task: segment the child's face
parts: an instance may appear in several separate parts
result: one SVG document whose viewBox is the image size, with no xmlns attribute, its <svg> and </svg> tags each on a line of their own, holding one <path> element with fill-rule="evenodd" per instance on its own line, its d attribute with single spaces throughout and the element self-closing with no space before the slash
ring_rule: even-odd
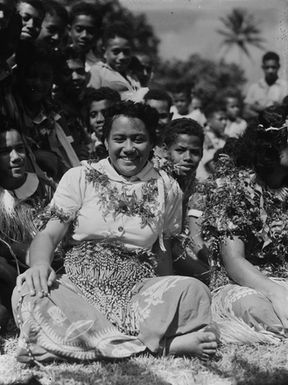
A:
<svg viewBox="0 0 288 385">
<path fill-rule="evenodd" d="M 102 138 L 103 132 L 103 127 L 105 120 L 105 111 L 112 105 L 111 101 L 104 99 L 105 100 L 96 101 L 92 101 L 89 111 L 89 125 L 91 130 L 93 130 L 98 138 Z"/>
<path fill-rule="evenodd" d="M 177 170 L 179 175 L 185 176 L 190 174 L 194 172 L 197 168 L 202 157 L 203 151 L 203 147 L 199 137 L 193 135 L 181 134 L 177 136 L 177 137 L 174 143 L 169 147 L 168 151 L 173 162 Z"/>
<path fill-rule="evenodd" d="M 186 94 L 181 92 L 179 93 L 175 93 L 173 96 L 174 104 L 177 110 L 180 115 L 185 115 L 189 113 L 189 109 L 190 101 Z"/>
<path fill-rule="evenodd" d="M 40 44 L 48 48 L 54 49 L 59 47 L 62 41 L 65 34 L 65 29 L 66 27 L 61 18 L 57 15 L 46 14 L 46 15 L 42 23 L 41 30 L 37 40 Z"/>
<path fill-rule="evenodd" d="M 95 21 L 93 17 L 88 15 L 78 15 L 74 20 L 71 26 L 70 31 L 70 35 L 72 40 L 73 46 L 81 52 L 86 53 L 92 48 L 97 38 L 97 30 L 95 25 Z"/>
<path fill-rule="evenodd" d="M 271 59 L 273 60 L 267 60 L 263 62 L 262 68 L 264 72 L 264 73 L 265 78 L 268 84 L 273 83 L 277 80 L 278 76 L 279 65 L 278 61 Z"/>
<path fill-rule="evenodd" d="M 44 100 L 48 96 L 51 91 L 53 82 L 53 71 L 51 66 L 49 63 L 41 62 L 35 62 L 30 67 L 26 74 L 24 75 L 22 80 L 23 84 L 22 83 L 22 88 L 24 95 L 29 101 L 34 102 L 40 102 Z"/>
<path fill-rule="evenodd" d="M 161 100 L 151 99 L 146 101 L 146 104 L 157 110 L 157 111 L 159 115 L 158 125 L 156 129 L 156 133 L 159 138 L 162 134 L 162 131 L 165 126 L 171 121 L 172 114 L 170 112 L 169 103 L 165 100 Z"/>
<path fill-rule="evenodd" d="M 239 102 L 237 98 L 234 98 L 230 97 L 232 98 L 227 98 L 226 103 L 226 113 L 228 118 L 233 121 L 240 115 L 240 106 Z"/>
<path fill-rule="evenodd" d="M 191 102 L 190 106 L 192 111 L 195 110 L 199 109 L 200 111 L 202 107 L 202 101 L 199 99 L 195 97 L 193 97 L 191 101 Z"/>
<path fill-rule="evenodd" d="M 69 91 L 75 94 L 80 94 L 82 90 L 86 87 L 88 79 L 88 75 L 86 71 L 85 70 L 85 66 L 83 62 L 79 59 L 70 59 L 66 61 L 69 71 L 69 79 L 66 84 L 68 85 Z"/>
<path fill-rule="evenodd" d="M 216 133 L 220 135 L 223 135 L 227 122 L 227 117 L 225 113 L 221 111 L 216 111 L 208 120 L 208 124 L 211 129 Z"/>
<path fill-rule="evenodd" d="M 21 17 L 22 21 L 22 27 L 21 34 L 20 36 L 21 40 L 31 41 L 35 41 L 39 34 L 41 28 L 42 20 L 43 20 L 42 16 L 38 10 L 29 4 L 24 2 L 20 2 L 18 6 L 18 11 Z"/>
<path fill-rule="evenodd" d="M 114 70 L 124 74 L 127 70 L 131 60 L 131 48 L 130 43 L 127 39 L 120 37 L 116 36 L 115 38 L 108 40 L 104 53 L 104 57 L 108 65 Z"/>
</svg>

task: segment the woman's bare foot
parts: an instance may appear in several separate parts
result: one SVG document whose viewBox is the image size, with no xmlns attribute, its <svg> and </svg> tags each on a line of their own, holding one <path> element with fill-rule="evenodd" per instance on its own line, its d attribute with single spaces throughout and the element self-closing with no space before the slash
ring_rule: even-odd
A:
<svg viewBox="0 0 288 385">
<path fill-rule="evenodd" d="M 208 330 L 202 329 L 202 330 L 175 337 L 167 341 L 167 354 L 172 355 L 191 355 L 196 356 L 203 360 L 207 360 L 216 353 L 217 345 L 217 338 L 214 332 Z"/>
</svg>

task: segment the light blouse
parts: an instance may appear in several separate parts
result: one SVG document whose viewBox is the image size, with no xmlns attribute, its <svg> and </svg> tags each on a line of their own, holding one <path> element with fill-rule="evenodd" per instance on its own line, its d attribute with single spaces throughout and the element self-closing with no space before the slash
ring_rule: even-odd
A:
<svg viewBox="0 0 288 385">
<path fill-rule="evenodd" d="M 70 169 L 65 173 L 60 182 L 50 205 L 50 209 L 61 214 L 62 218 L 66 216 L 66 221 L 74 221 L 73 225 L 72 240 L 77 241 L 96 239 L 102 240 L 107 239 L 120 241 L 128 248 L 142 248 L 150 250 L 159 236 L 171 236 L 180 233 L 182 216 L 182 193 L 177 182 L 165 173 L 156 171 L 150 162 L 134 177 L 127 179 L 117 173 L 111 164 L 108 158 L 95 163 L 83 162 L 82 166 Z M 122 197 L 126 197 L 124 202 Z"/>
</svg>

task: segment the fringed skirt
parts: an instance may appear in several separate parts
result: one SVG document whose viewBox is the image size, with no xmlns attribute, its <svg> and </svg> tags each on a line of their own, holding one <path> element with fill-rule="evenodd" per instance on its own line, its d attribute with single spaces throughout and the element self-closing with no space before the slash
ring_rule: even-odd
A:
<svg viewBox="0 0 288 385">
<path fill-rule="evenodd" d="M 65 262 L 66 274 L 58 278 L 47 297 L 30 296 L 25 283 L 20 294 L 15 289 L 13 297 L 13 307 L 15 319 L 20 328 L 19 346 L 17 357 L 22 362 L 37 360 L 41 361 L 51 359 L 69 359 L 90 360 L 104 358 L 124 358 L 147 350 L 160 354 L 164 351 L 167 339 L 199 330 L 211 323 L 210 297 L 208 288 L 201 282 L 193 278 L 176 276 L 156 277 L 154 273 L 153 257 L 140 250 L 131 252 L 118 245 L 111 246 L 88 241 L 80 244 L 67 253 Z"/>
<path fill-rule="evenodd" d="M 264 343 L 277 344 L 288 336 L 288 330 L 284 329 L 282 324 L 274 311 L 272 304 L 265 296 L 253 289 L 233 284 L 228 284 L 212 291 L 212 303 L 211 308 L 213 321 L 217 323 L 221 337 L 221 342 L 225 344 L 229 343 L 246 344 Z M 288 281 L 283 278 L 270 278 L 272 280 L 288 289 Z"/>
</svg>

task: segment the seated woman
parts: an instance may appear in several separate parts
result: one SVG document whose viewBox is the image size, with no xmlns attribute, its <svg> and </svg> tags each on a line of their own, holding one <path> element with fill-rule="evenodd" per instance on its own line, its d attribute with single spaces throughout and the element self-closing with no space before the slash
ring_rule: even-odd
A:
<svg viewBox="0 0 288 385">
<path fill-rule="evenodd" d="M 287 283 L 288 227 L 288 159 L 287 128 L 284 116 L 278 106 L 263 111 L 258 121 L 249 126 L 243 137 L 239 139 L 234 147 L 230 145 L 228 150 L 234 159 L 222 156 L 218 162 L 214 185 L 210 184 L 207 194 L 208 198 L 203 221 L 203 232 L 205 239 L 209 241 L 211 253 L 213 253 L 213 285 L 215 289 L 213 297 L 213 317 L 219 324 L 223 342 L 250 343 L 261 342 L 276 343 L 287 337 L 288 319 L 288 287 Z"/>
<path fill-rule="evenodd" d="M 199 194 L 195 191 L 198 183 L 196 179 L 196 171 L 203 154 L 204 133 L 202 128 L 194 119 L 183 118 L 172 120 L 166 127 L 165 134 L 163 139 L 164 147 L 156 149 L 154 159 L 155 165 L 170 172 L 179 184 L 183 192 L 183 229 L 181 235 L 175 238 L 173 243 L 174 267 L 175 271 L 180 274 L 196 277 L 209 285 L 210 271 L 208 261 L 208 250 L 205 245 L 201 233 L 201 212 L 198 206 L 197 210 L 190 209 L 191 201 L 195 206 L 195 201 L 199 198 Z"/>
<path fill-rule="evenodd" d="M 151 107 L 131 102 L 121 102 L 105 120 L 104 137 L 109 157 L 96 163 L 90 162 L 70 170 L 65 174 L 59 184 L 50 206 L 51 217 L 46 226 L 34 239 L 30 248 L 30 268 L 18 278 L 13 301 L 14 315 L 21 330 L 18 357 L 20 361 L 74 358 L 84 360 L 127 357 L 146 350 L 158 354 L 194 354 L 206 359 L 215 352 L 217 344 L 215 333 L 204 328 L 211 323 L 209 289 L 198 280 L 189 277 L 171 276 L 171 258 L 169 244 L 170 237 L 177 234 L 181 227 L 181 192 L 177 183 L 165 173 L 156 171 L 148 159 L 153 147 L 157 117 Z M 55 247 L 65 234 L 70 238 L 70 246 L 67 250 L 65 260 L 66 275 L 57 277 L 51 266 Z"/>
<path fill-rule="evenodd" d="M 16 125 L 5 116 L 1 116 L 0 137 L 0 333 L 4 332 L 11 308 L 11 295 L 16 283 L 17 272 L 19 273 L 25 269 L 25 255 L 28 247 L 33 237 L 36 233 L 36 226 L 34 220 L 39 210 L 49 202 L 54 192 L 53 188 L 47 184 L 44 180 L 40 180 L 34 173 L 29 173 L 25 172 L 25 161 L 26 157 L 24 143 L 20 134 L 15 128 Z"/>
</svg>

